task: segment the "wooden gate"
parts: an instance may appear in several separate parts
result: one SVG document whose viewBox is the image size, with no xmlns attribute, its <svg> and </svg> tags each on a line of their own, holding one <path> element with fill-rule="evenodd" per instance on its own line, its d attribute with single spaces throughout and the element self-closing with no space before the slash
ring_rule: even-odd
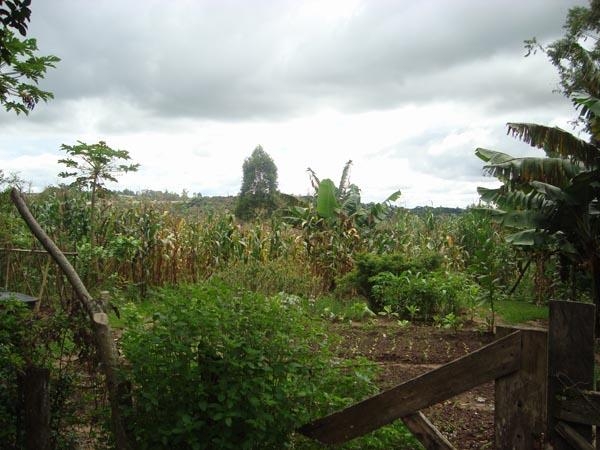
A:
<svg viewBox="0 0 600 450">
<path fill-rule="evenodd" d="M 592 425 L 600 424 L 600 392 L 594 392 L 594 328 L 595 306 L 587 303 L 551 301 L 550 306 L 549 331 L 530 328 L 509 329 L 503 328 L 498 330 L 499 339 L 465 356 L 340 411 L 314 421 L 299 428 L 302 434 L 326 444 L 341 444 L 400 419 L 428 449 L 453 449 L 452 445 L 419 411 L 491 380 L 495 380 L 495 441 L 497 449 L 592 449 Z"/>
</svg>

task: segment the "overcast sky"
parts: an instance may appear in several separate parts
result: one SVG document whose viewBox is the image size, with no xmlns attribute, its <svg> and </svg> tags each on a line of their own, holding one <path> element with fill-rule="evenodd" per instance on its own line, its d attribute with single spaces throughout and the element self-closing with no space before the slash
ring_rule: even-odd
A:
<svg viewBox="0 0 600 450">
<path fill-rule="evenodd" d="M 505 135 L 507 121 L 536 122 L 571 129 L 569 123 L 576 114 L 570 102 L 557 93 L 558 75 L 542 53 L 525 59 L 523 41 L 534 36 L 546 43 L 560 37 L 568 9 L 586 1 L 562 0 L 331 0 L 305 1 L 277 0 L 102 0 L 34 0 L 29 36 L 37 38 L 41 54 L 53 54 L 63 59 L 40 86 L 55 93 L 55 99 L 37 107 L 28 117 L 0 111 L 0 170 L 19 173 L 36 191 L 58 182 L 60 145 L 103 140 L 112 148 L 128 150 L 134 162 L 142 164 L 138 172 L 125 175 L 114 188 L 149 189 L 217 195 L 236 195 L 240 189 L 243 161 L 259 143 L 277 164 L 280 190 L 294 195 L 311 193 L 306 168 L 310 167 L 321 177 L 338 181 L 345 162 L 353 159 L 351 180 L 361 188 L 364 201 L 380 201 L 399 188 L 403 193 L 399 205 L 466 206 L 477 201 L 476 187 L 493 181 L 482 176 L 482 163 L 473 155 L 476 147 L 493 148 L 517 155 L 539 153 Z"/>
</svg>

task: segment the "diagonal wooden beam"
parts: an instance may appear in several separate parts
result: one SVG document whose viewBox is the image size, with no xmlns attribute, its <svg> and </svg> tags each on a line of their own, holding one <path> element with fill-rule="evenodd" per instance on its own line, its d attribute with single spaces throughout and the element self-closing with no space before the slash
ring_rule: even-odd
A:
<svg viewBox="0 0 600 450">
<path fill-rule="evenodd" d="M 521 332 L 517 331 L 509 335 L 445 365 L 399 385 L 393 388 L 326 417 L 316 420 L 300 428 L 300 433 L 326 444 L 340 444 L 379 428 L 403 417 L 413 414 L 422 409 L 445 400 L 481 384 L 516 371 L 521 367 Z"/>
<path fill-rule="evenodd" d="M 581 435 L 572 427 L 564 422 L 559 421 L 555 427 L 555 431 L 563 437 L 565 441 L 569 444 L 570 448 L 577 450 L 594 450 L 594 446 L 588 442 L 587 438 L 586 438 Z"/>
<path fill-rule="evenodd" d="M 433 425 L 421 411 L 401 418 L 405 425 L 417 440 L 419 440 L 427 450 L 455 450 L 455 449 L 442 433 Z"/>
</svg>

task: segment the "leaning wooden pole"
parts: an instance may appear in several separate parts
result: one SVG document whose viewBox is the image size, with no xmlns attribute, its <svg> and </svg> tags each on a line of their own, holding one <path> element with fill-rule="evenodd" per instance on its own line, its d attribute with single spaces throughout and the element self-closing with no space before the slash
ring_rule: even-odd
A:
<svg viewBox="0 0 600 450">
<path fill-rule="evenodd" d="M 59 266 L 75 291 L 79 300 L 90 319 L 100 360 L 104 371 L 111 408 L 111 421 L 117 450 L 125 450 L 130 448 L 123 423 L 119 398 L 119 382 L 117 372 L 117 353 L 106 314 L 93 299 L 73 267 L 62 252 L 40 226 L 29 210 L 21 193 L 14 187 L 11 191 L 11 198 L 21 216 L 31 231 Z"/>
</svg>

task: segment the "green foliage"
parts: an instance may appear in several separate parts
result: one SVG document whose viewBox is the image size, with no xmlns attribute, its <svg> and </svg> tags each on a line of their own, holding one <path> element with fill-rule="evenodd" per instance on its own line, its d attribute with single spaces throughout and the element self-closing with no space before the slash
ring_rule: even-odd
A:
<svg viewBox="0 0 600 450">
<path fill-rule="evenodd" d="M 359 322 L 376 316 L 365 301 L 360 299 L 342 300 L 331 296 L 324 295 L 316 297 L 304 298 L 298 297 L 295 301 L 302 306 L 304 310 L 314 317 L 318 317 L 333 322 L 337 322 L 354 321 Z"/>
<path fill-rule="evenodd" d="M 256 194 L 249 194 L 241 195 L 238 197 L 235 209 L 235 217 L 244 221 L 248 221 L 259 218 L 266 218 L 277 208 L 278 204 L 275 195 L 268 195 L 260 193 Z"/>
<path fill-rule="evenodd" d="M 103 141 L 91 145 L 78 141 L 78 145 L 70 146 L 63 144 L 60 149 L 67 153 L 68 157 L 57 162 L 66 166 L 67 170 L 58 174 L 63 178 L 76 178 L 70 185 L 90 190 L 91 201 L 89 227 L 89 241 L 91 248 L 95 246 L 96 203 L 97 197 L 104 190 L 106 181 L 118 182 L 116 175 L 138 170 L 139 164 L 123 164 L 119 162 L 131 160 L 129 154 L 126 150 L 116 150 L 109 147 Z"/>
<path fill-rule="evenodd" d="M 404 272 L 410 270 L 416 272 L 427 272 L 438 269 L 441 265 L 442 259 L 440 255 L 428 252 L 409 260 L 404 254 L 398 253 L 380 255 L 373 253 L 366 253 L 356 256 L 355 269 L 339 280 L 340 290 L 348 290 L 355 289 L 362 295 L 369 299 L 372 308 L 376 311 L 381 310 L 382 305 L 378 303 L 372 290 L 374 283 L 373 277 L 383 273 L 388 273 L 391 275 L 399 275 Z"/>
<path fill-rule="evenodd" d="M 12 110 L 18 114 L 22 113 L 28 114 L 40 100 L 45 102 L 53 97 L 53 93 L 41 90 L 37 86 L 38 82 L 43 78 L 48 68 L 54 68 L 56 63 L 61 60 L 55 56 L 36 56 L 37 44 L 36 39 L 20 39 L 16 36 L 15 31 L 25 38 L 31 13 L 30 0 L 13 0 L 0 3 L 0 101 L 8 112 Z"/>
<path fill-rule="evenodd" d="M 23 343 L 26 339 L 28 330 L 24 325 L 28 320 L 30 313 L 25 305 L 16 301 L 2 301 L 0 305 L 0 441 L 8 448 L 17 448 L 17 444 L 21 438 L 17 425 L 18 415 L 18 402 L 17 379 L 19 371 L 23 369 L 26 363 L 22 349 Z"/>
<path fill-rule="evenodd" d="M 447 329 L 452 329 L 456 332 L 462 325 L 462 321 L 459 315 L 458 315 L 453 312 L 450 312 L 444 315 L 434 315 L 433 321 L 440 327 Z"/>
<path fill-rule="evenodd" d="M 317 193 L 317 202 L 316 209 L 319 216 L 325 218 L 330 218 L 334 216 L 336 208 L 339 207 L 336 197 L 336 188 L 331 179 L 325 179 L 320 182 Z"/>
<path fill-rule="evenodd" d="M 457 315 L 463 306 L 468 304 L 469 298 L 477 294 L 477 289 L 465 274 L 447 272 L 436 270 L 428 272 L 416 272 L 412 270 L 406 270 L 398 275 L 388 272 L 383 272 L 370 278 L 369 281 L 372 285 L 373 307 L 378 310 L 383 310 L 387 309 L 396 313 L 398 317 L 423 320 L 432 320 L 436 315 L 446 317 L 450 314 Z"/>
<path fill-rule="evenodd" d="M 514 324 L 537 320 L 544 320 L 548 319 L 548 306 L 538 306 L 529 302 L 509 300 L 498 300 L 496 303 L 497 314 L 507 323 Z"/>
<path fill-rule="evenodd" d="M 564 32 L 563 37 L 545 46 L 539 44 L 535 38 L 525 41 L 528 54 L 534 53 L 540 50 L 547 55 L 550 61 L 558 71 L 561 91 L 568 99 L 583 93 L 595 97 L 600 97 L 598 61 L 600 61 L 600 43 L 598 39 L 600 28 L 600 4 L 596 1 L 589 1 L 589 7 L 577 6 L 570 8 L 563 28 Z M 587 131 L 594 135 L 598 133 L 598 121 L 595 117 L 588 115 L 583 115 L 578 119 L 586 124 Z"/>
<path fill-rule="evenodd" d="M 235 211 L 236 217 L 243 220 L 249 220 L 256 217 L 265 217 L 277 208 L 277 168 L 272 158 L 263 150 L 262 146 L 258 145 L 250 156 L 243 162 L 243 176 L 241 189 Z"/>
<path fill-rule="evenodd" d="M 570 261 L 572 275 L 579 265 L 589 272 L 594 283 L 593 294 L 596 303 L 600 305 L 600 290 L 598 286 L 600 271 L 600 223 L 597 205 L 600 193 L 598 155 L 600 151 L 595 142 L 586 142 L 563 130 L 532 124 L 508 124 L 509 132 L 525 142 L 544 151 L 548 157 L 528 158 L 514 158 L 503 153 L 480 149 L 475 154 L 485 162 L 484 170 L 504 183 L 497 189 L 479 189 L 482 199 L 489 203 L 494 219 L 512 232 L 507 238 L 508 242 L 529 252 L 544 252 L 547 258 L 554 253 L 558 254 L 564 262 Z M 573 291 L 576 285 L 572 281 Z"/>
<path fill-rule="evenodd" d="M 129 153 L 125 150 L 116 150 L 107 146 L 105 142 L 100 141 L 96 144 L 87 144 L 78 140 L 78 144 L 71 146 L 63 144 L 60 149 L 67 153 L 68 157 L 57 161 L 68 169 L 58 174 L 62 178 L 75 178 L 72 185 L 93 191 L 98 191 L 102 189 L 107 181 L 117 182 L 117 175 L 133 171 L 137 171 L 139 164 L 122 163 L 130 160 Z"/>
<path fill-rule="evenodd" d="M 50 426 L 53 437 L 53 448 L 60 448 L 67 443 L 67 438 L 60 428 L 71 423 L 73 411 L 65 405 L 67 392 L 73 387 L 69 373 L 61 367 L 61 357 L 65 356 L 64 342 L 72 337 L 65 315 L 59 312 L 52 316 L 36 316 L 23 302 L 10 300 L 0 301 L 0 440 L 3 448 L 24 448 L 22 400 L 19 396 L 19 377 L 24 375 L 29 367 L 52 369 L 58 359 L 60 370 L 50 376 L 48 389 L 51 420 Z"/>
<path fill-rule="evenodd" d="M 0 22 L 1 26 L 0 31 L 0 39 L 4 38 L 7 28 L 11 28 L 18 32 L 25 37 L 27 30 L 29 20 L 30 22 L 31 10 L 30 8 L 31 0 L 13 0 L 0 3 Z M 3 48 L 0 52 L 0 60 L 8 61 L 11 55 Z"/>
<path fill-rule="evenodd" d="M 86 193 L 74 187 L 61 186 L 48 188 L 34 198 L 30 198 L 30 208 L 37 221 L 42 224 L 44 229 L 53 239 L 57 245 L 64 250 L 75 249 L 75 244 L 88 239 L 90 230 L 89 197 Z"/>
<path fill-rule="evenodd" d="M 330 179 L 319 180 L 313 170 L 309 168 L 310 179 L 315 191 L 314 200 L 305 207 L 295 206 L 288 209 L 284 220 L 301 229 L 306 251 L 314 271 L 324 279 L 328 289 L 335 288 L 335 278 L 345 274 L 351 269 L 354 263 L 353 256 L 359 252 L 364 251 L 376 233 L 376 226 L 391 215 L 391 203 L 399 198 L 400 192 L 395 192 L 382 203 L 362 205 L 358 186 L 349 183 L 349 171 L 353 161 L 348 161 L 345 165 L 338 188 Z"/>
<path fill-rule="evenodd" d="M 123 335 L 123 349 L 131 366 L 129 370 L 133 383 L 134 408 L 130 413 L 129 421 L 136 438 L 136 448 L 161 448 L 168 445 L 177 448 L 283 448 L 290 440 L 291 432 L 300 425 L 373 392 L 373 385 L 369 380 L 370 366 L 336 360 L 330 353 L 328 336 L 293 302 L 282 301 L 280 296 L 268 298 L 245 291 L 237 291 L 216 282 L 161 291 L 151 320 L 137 314 L 133 306 L 129 311 L 130 328 Z"/>
<path fill-rule="evenodd" d="M 19 39 L 10 30 L 4 30 L 4 35 L 1 39 L 0 45 L 9 55 L 8 60 L 0 63 L 0 101 L 7 111 L 13 111 L 17 114 L 23 113 L 28 114 L 40 100 L 45 102 L 54 97 L 51 92 L 39 89 L 37 85 L 44 77 L 48 68 L 53 68 L 60 59 L 55 56 L 36 56 L 37 49 L 37 43 L 35 39 Z"/>
<path fill-rule="evenodd" d="M 241 261 L 235 262 L 215 272 L 212 276 L 230 285 L 235 285 L 247 290 L 267 295 L 273 295 L 280 292 L 307 297 L 312 297 L 321 293 L 322 289 L 322 279 L 310 273 L 310 269 L 289 258 L 277 258 L 264 261 L 252 259 L 245 262 Z"/>
</svg>

